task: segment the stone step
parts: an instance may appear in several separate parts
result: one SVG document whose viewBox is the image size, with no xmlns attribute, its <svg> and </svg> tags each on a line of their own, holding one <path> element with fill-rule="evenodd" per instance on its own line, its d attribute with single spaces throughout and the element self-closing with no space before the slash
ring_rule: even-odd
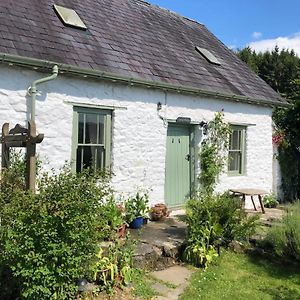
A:
<svg viewBox="0 0 300 300">
<path fill-rule="evenodd" d="M 179 262 L 184 248 L 186 236 L 186 223 L 180 222 L 173 218 L 167 218 L 159 222 L 150 222 L 139 232 L 135 230 L 131 230 L 131 236 L 138 241 L 138 242 L 134 256 L 134 264 L 136 267 L 151 270 L 162 270 L 171 266 L 173 266 Z"/>
</svg>

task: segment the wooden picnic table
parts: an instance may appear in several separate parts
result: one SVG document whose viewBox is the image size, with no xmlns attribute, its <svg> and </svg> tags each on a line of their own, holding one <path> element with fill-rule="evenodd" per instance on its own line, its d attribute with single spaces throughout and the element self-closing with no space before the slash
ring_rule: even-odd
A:
<svg viewBox="0 0 300 300">
<path fill-rule="evenodd" d="M 233 193 L 234 195 L 238 195 L 242 196 L 243 202 L 245 203 L 246 196 L 250 196 L 251 198 L 251 200 L 255 210 L 257 211 L 257 209 L 255 205 L 253 197 L 257 195 L 260 203 L 261 210 L 264 215 L 265 211 L 262 199 L 262 195 L 264 195 L 268 193 L 267 191 L 258 189 L 243 188 L 241 189 L 230 189 L 229 191 Z"/>
</svg>

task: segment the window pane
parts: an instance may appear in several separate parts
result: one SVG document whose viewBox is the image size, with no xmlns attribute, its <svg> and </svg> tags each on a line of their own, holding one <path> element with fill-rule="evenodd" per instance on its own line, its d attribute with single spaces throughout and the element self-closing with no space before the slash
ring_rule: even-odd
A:
<svg viewBox="0 0 300 300">
<path fill-rule="evenodd" d="M 101 146 L 79 146 L 78 145 L 76 163 L 77 161 L 76 167 L 76 171 L 79 172 L 83 170 L 85 168 L 100 169 L 104 167 L 104 148 Z"/>
<path fill-rule="evenodd" d="M 237 151 L 239 152 L 229 152 L 229 171 L 234 171 L 241 172 L 241 152 Z"/>
<path fill-rule="evenodd" d="M 82 169 L 82 147 L 78 147 L 77 149 L 76 158 L 76 172 L 80 172 Z"/>
<path fill-rule="evenodd" d="M 98 130 L 97 114 L 86 114 L 85 127 L 85 144 L 97 144 Z"/>
<path fill-rule="evenodd" d="M 104 142 L 104 126 L 105 118 L 103 115 L 91 114 L 85 114 L 86 118 L 85 123 L 86 121 L 85 127 L 86 125 L 85 134 L 85 144 L 103 144 Z"/>
<path fill-rule="evenodd" d="M 104 144 L 104 134 L 105 126 L 104 128 L 105 117 L 102 115 L 98 115 L 98 144 Z"/>
<path fill-rule="evenodd" d="M 240 150 L 241 144 L 241 131 L 235 130 L 233 130 L 231 135 L 230 144 L 230 149 L 233 150 Z"/>
<path fill-rule="evenodd" d="M 103 147 L 99 146 L 100 147 L 96 147 L 95 160 L 96 169 L 103 169 L 105 165 L 105 151 Z"/>
<path fill-rule="evenodd" d="M 83 139 L 84 125 L 84 114 L 80 113 L 78 115 L 78 143 L 83 143 Z"/>
</svg>

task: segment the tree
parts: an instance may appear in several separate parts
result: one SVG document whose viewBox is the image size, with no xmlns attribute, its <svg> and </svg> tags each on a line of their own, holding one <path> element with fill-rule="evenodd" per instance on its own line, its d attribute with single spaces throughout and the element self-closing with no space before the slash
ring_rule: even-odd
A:
<svg viewBox="0 0 300 300">
<path fill-rule="evenodd" d="M 284 49 L 280 51 L 277 45 L 271 52 L 267 51 L 263 53 L 257 53 L 249 47 L 237 52 L 238 57 L 248 64 L 252 69 L 276 91 L 286 98 L 291 105 L 289 108 L 276 108 L 273 113 L 273 120 L 275 124 L 276 135 L 282 135 L 283 139 L 278 139 L 281 141 L 278 148 L 279 152 L 278 158 L 281 168 L 283 180 L 282 186 L 286 200 L 293 200 L 300 197 L 300 107 L 300 60 L 293 50 L 288 50 Z"/>
<path fill-rule="evenodd" d="M 259 71 L 258 64 L 258 58 L 256 52 L 251 49 L 250 47 L 246 47 L 238 52 L 238 55 L 242 61 L 243 60 L 257 75 Z"/>
</svg>

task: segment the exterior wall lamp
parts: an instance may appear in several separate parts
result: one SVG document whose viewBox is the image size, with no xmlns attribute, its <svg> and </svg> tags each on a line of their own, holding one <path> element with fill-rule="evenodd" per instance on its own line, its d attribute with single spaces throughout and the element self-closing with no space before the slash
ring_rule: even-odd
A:
<svg viewBox="0 0 300 300">
<path fill-rule="evenodd" d="M 187 117 L 179 117 L 176 119 L 176 123 L 183 124 L 190 124 L 191 122 L 191 118 Z"/>
<path fill-rule="evenodd" d="M 162 108 L 162 104 L 163 103 L 159 102 L 157 104 L 157 111 L 160 111 Z"/>
<path fill-rule="evenodd" d="M 202 129 L 203 133 L 203 135 L 207 135 L 208 127 L 208 123 L 204 121 L 201 121 L 200 124 L 199 124 Z"/>
</svg>

